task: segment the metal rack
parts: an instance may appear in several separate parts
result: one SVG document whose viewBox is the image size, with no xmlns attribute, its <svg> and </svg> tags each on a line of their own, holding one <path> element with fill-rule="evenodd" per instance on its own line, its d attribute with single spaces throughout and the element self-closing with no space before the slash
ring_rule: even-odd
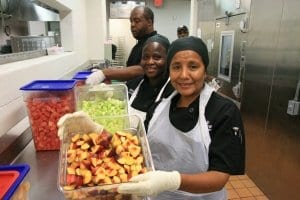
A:
<svg viewBox="0 0 300 200">
<path fill-rule="evenodd" d="M 124 36 L 120 36 L 119 38 L 118 36 L 117 42 L 118 40 L 117 47 L 117 51 L 115 56 L 115 60 L 112 60 L 112 66 L 124 66 L 126 65 L 125 56 L 125 38 Z"/>
</svg>

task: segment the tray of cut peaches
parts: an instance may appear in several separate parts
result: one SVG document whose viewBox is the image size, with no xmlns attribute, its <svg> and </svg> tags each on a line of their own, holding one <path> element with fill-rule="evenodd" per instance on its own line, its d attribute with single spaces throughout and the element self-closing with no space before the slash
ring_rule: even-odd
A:
<svg viewBox="0 0 300 200">
<path fill-rule="evenodd" d="M 138 197 L 131 195 L 119 194 L 116 189 L 120 184 L 128 182 L 131 177 L 150 171 L 154 169 L 152 158 L 143 123 L 139 117 L 135 115 L 126 115 L 124 116 L 119 116 L 105 117 L 113 124 L 115 119 L 119 130 L 112 132 L 104 128 L 101 133 L 72 133 L 64 135 L 61 143 L 59 167 L 58 180 L 58 188 L 64 195 L 65 199 L 87 199 L 85 200 L 102 199 L 112 200 L 117 199 L 142 199 L 142 197 Z M 119 124 L 122 123 L 121 129 Z"/>
</svg>

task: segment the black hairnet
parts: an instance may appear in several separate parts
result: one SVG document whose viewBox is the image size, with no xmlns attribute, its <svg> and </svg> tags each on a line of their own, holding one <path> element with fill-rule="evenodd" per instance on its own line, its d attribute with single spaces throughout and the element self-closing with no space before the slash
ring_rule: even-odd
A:
<svg viewBox="0 0 300 200">
<path fill-rule="evenodd" d="M 167 65 L 170 66 L 171 61 L 174 56 L 177 52 L 186 50 L 190 50 L 194 51 L 199 54 L 199 55 L 202 59 L 206 69 L 209 63 L 209 59 L 207 47 L 205 43 L 200 38 L 192 36 L 190 36 L 188 37 L 180 38 L 172 42 L 169 48 L 167 58 Z"/>
<path fill-rule="evenodd" d="M 182 25 L 177 28 L 177 32 L 181 31 L 188 32 L 188 30 L 187 26 L 183 25 Z"/>
<path fill-rule="evenodd" d="M 165 36 L 158 34 L 157 34 L 153 36 L 149 38 L 148 38 L 144 45 L 144 46 L 150 42 L 157 42 L 164 46 L 167 51 L 170 45 L 170 41 L 169 43 L 168 37 L 167 39 Z"/>
</svg>

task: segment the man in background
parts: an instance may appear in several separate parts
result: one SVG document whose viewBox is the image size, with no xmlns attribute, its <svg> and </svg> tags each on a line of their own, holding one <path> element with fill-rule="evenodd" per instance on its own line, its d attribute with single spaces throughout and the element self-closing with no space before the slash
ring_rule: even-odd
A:
<svg viewBox="0 0 300 200">
<path fill-rule="evenodd" d="M 189 36 L 189 31 L 187 27 L 188 26 L 182 25 L 178 27 L 177 30 L 177 37 L 180 38 Z"/>
<path fill-rule="evenodd" d="M 94 72 L 87 78 L 86 83 L 92 85 L 100 83 L 105 79 L 112 80 L 126 81 L 135 78 L 144 74 L 143 68 L 140 65 L 142 54 L 142 49 L 144 44 L 148 38 L 158 33 L 154 29 L 154 16 L 153 12 L 149 7 L 141 6 L 136 6 L 131 12 L 130 16 L 131 32 L 133 36 L 137 41 L 136 45 L 132 49 L 126 63 L 126 67 L 122 68 L 113 68 L 113 67 L 101 70 Z"/>
</svg>

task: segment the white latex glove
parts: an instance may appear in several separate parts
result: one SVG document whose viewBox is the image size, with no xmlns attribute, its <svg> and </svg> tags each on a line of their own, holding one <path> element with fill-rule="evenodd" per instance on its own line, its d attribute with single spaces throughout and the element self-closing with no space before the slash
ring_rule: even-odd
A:
<svg viewBox="0 0 300 200">
<path fill-rule="evenodd" d="M 85 82 L 86 84 L 91 85 L 95 85 L 100 83 L 104 81 L 106 77 L 105 76 L 103 72 L 101 71 L 103 70 L 96 70 L 98 71 L 94 71 L 91 75 L 90 74 L 87 78 Z"/>
<path fill-rule="evenodd" d="M 57 121 L 58 131 L 58 136 L 61 140 L 62 139 L 64 134 L 75 133 L 92 133 L 90 132 L 101 133 L 103 130 L 103 126 L 96 123 L 84 112 L 82 111 L 66 114 L 60 118 L 58 122 Z"/>
<path fill-rule="evenodd" d="M 132 177 L 130 180 L 131 183 L 125 183 L 121 184 L 118 188 L 118 193 L 131 194 L 141 196 L 147 196 L 156 195 L 162 192 L 167 191 L 174 191 L 178 189 L 180 185 L 181 181 L 181 177 L 179 172 L 175 171 L 170 172 L 162 171 L 151 171 L 144 174 L 142 174 Z"/>
</svg>

